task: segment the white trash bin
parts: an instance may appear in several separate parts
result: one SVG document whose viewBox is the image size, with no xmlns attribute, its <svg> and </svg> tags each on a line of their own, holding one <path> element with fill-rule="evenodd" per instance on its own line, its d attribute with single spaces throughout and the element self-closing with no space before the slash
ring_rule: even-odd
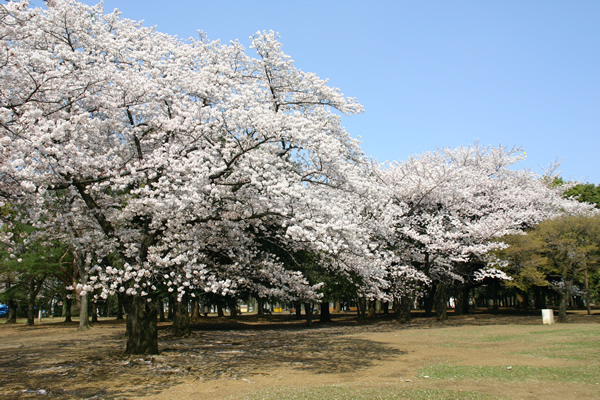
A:
<svg viewBox="0 0 600 400">
<path fill-rule="evenodd" d="M 542 317 L 543 323 L 544 325 L 548 324 L 552 324 L 555 323 L 554 318 L 553 310 L 551 309 L 542 309 Z"/>
</svg>

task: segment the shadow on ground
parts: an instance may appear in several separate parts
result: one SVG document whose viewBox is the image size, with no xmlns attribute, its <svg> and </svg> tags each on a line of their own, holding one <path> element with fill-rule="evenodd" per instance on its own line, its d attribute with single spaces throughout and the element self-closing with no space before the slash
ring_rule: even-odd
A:
<svg viewBox="0 0 600 400">
<path fill-rule="evenodd" d="M 12 330 L 11 335 L 6 335 L 0 349 L 0 398 L 39 398 L 41 393 L 46 398 L 127 398 L 157 394 L 180 382 L 182 377 L 206 380 L 222 378 L 237 379 L 250 378 L 258 374 L 268 374 L 280 368 L 296 369 L 318 374 L 353 372 L 368 368 L 377 362 L 393 357 L 402 356 L 403 352 L 373 341 L 351 337 L 346 334 L 376 328 L 376 325 L 348 326 L 344 324 L 323 325 L 312 328 L 305 328 L 297 325 L 280 327 L 274 325 L 255 323 L 248 325 L 236 324 L 237 328 L 232 330 L 228 323 L 225 330 L 214 324 L 194 330 L 190 336 L 183 338 L 173 337 L 168 329 L 161 329 L 159 336 L 161 355 L 129 358 L 123 355 L 125 341 L 123 325 L 107 321 L 86 332 L 77 332 L 74 325 L 53 324 L 35 327 L 2 327 L 2 333 Z"/>
</svg>

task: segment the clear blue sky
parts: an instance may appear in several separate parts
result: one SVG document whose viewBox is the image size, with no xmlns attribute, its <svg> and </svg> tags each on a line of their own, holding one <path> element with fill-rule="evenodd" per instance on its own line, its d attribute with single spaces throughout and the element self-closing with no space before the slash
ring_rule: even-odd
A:
<svg viewBox="0 0 600 400">
<path fill-rule="evenodd" d="M 201 30 L 210 38 L 226 42 L 237 39 L 248 47 L 248 36 L 261 29 L 279 32 L 284 49 L 295 61 L 298 68 L 328 79 L 347 96 L 356 97 L 365 107 L 365 114 L 344 118 L 343 124 L 354 137 L 361 136 L 365 153 L 381 161 L 405 159 L 409 156 L 441 147 L 467 145 L 479 140 L 481 144 L 523 147 L 529 157 L 521 166 L 539 173 L 554 160 L 563 160 L 561 169 L 563 178 L 600 184 L 600 1 L 588 0 L 567 1 L 561 0 L 445 1 L 265 0 L 261 1 L 105 0 L 105 11 L 120 9 L 126 18 L 141 20 L 163 32 L 186 38 Z M 84 0 L 95 5 L 96 0 Z"/>
</svg>

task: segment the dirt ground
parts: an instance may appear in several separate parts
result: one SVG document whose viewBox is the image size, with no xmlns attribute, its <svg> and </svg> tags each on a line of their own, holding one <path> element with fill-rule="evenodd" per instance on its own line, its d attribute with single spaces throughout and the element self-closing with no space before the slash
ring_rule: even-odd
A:
<svg viewBox="0 0 600 400">
<path fill-rule="evenodd" d="M 600 399 L 600 387 L 557 382 L 531 383 L 510 383 L 510 390 L 501 383 L 476 381 L 472 383 L 444 381 L 444 387 L 437 381 L 419 375 L 419 370 L 429 364 L 446 362 L 455 365 L 502 365 L 561 366 L 565 360 L 512 355 L 498 350 L 499 343 L 486 341 L 458 349 L 444 345 L 444 339 L 468 330 L 481 329 L 482 335 L 511 335 L 517 330 L 527 330 L 541 325 L 541 316 L 475 314 L 466 316 L 452 316 L 444 324 L 432 318 L 417 317 L 409 325 L 399 325 L 385 317 L 361 322 L 353 316 L 334 316 L 334 322 L 307 327 L 288 316 L 274 316 L 262 319 L 252 316 L 242 316 L 236 323 L 226 319 L 210 318 L 196 326 L 188 338 L 171 337 L 168 324 L 161 325 L 159 336 L 160 355 L 144 357 L 127 357 L 123 355 L 125 345 L 124 322 L 112 320 L 100 321 L 90 331 L 78 332 L 76 323 L 67 324 L 48 319 L 35 326 L 0 324 L 0 399 L 26 398 L 173 399 L 237 399 L 268 389 L 331 385 L 343 385 L 349 388 L 389 387 L 413 389 L 437 389 L 471 391 L 517 399 Z M 576 324 L 600 324 L 600 313 L 590 316 L 570 315 L 568 324 L 554 324 L 551 329 L 565 329 Z M 518 353 L 520 349 L 514 348 L 510 354 Z"/>
</svg>

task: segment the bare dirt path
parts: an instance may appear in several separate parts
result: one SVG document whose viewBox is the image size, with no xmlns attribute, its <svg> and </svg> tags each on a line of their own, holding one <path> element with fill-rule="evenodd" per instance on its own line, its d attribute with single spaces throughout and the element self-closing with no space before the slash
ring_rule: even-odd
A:
<svg viewBox="0 0 600 400">
<path fill-rule="evenodd" d="M 540 328 L 541 318 L 537 316 L 493 316 L 483 315 L 452 317 L 445 324 L 426 318 L 416 318 L 410 325 L 399 325 L 384 319 L 359 323 L 354 317 L 338 318 L 335 323 L 306 328 L 300 323 L 285 318 L 266 320 L 243 318 L 237 323 L 209 318 L 210 322 L 198 325 L 190 337 L 182 338 L 171 337 L 167 325 L 160 332 L 160 355 L 149 357 L 124 357 L 124 323 L 112 320 L 100 322 L 89 332 L 76 331 L 77 324 L 45 323 L 33 327 L 0 324 L 0 398 L 87 398 L 120 399 L 124 398 L 189 399 L 242 398 L 262 390 L 281 387 L 299 387 L 329 385 L 352 387 L 436 388 L 439 382 L 420 376 L 419 372 L 424 366 L 434 363 L 448 363 L 454 365 L 513 365 L 550 366 L 561 363 L 561 359 L 526 358 L 517 354 L 524 349 L 514 348 L 510 356 L 498 351 L 499 343 L 488 338 L 492 335 L 504 337 Z M 570 399 L 577 392 L 577 398 L 600 398 L 600 390 L 583 389 L 577 384 L 546 382 L 542 385 L 511 383 L 510 391 L 500 383 L 488 382 L 452 382 L 444 381 L 444 389 L 473 391 L 512 398 Z M 600 314 L 589 317 L 573 315 L 569 324 L 553 325 L 552 329 L 567 329 L 577 323 L 600 324 Z M 470 340 L 482 338 L 461 346 L 461 332 L 467 332 Z M 446 345 L 451 342 L 459 344 L 459 348 Z"/>
</svg>

